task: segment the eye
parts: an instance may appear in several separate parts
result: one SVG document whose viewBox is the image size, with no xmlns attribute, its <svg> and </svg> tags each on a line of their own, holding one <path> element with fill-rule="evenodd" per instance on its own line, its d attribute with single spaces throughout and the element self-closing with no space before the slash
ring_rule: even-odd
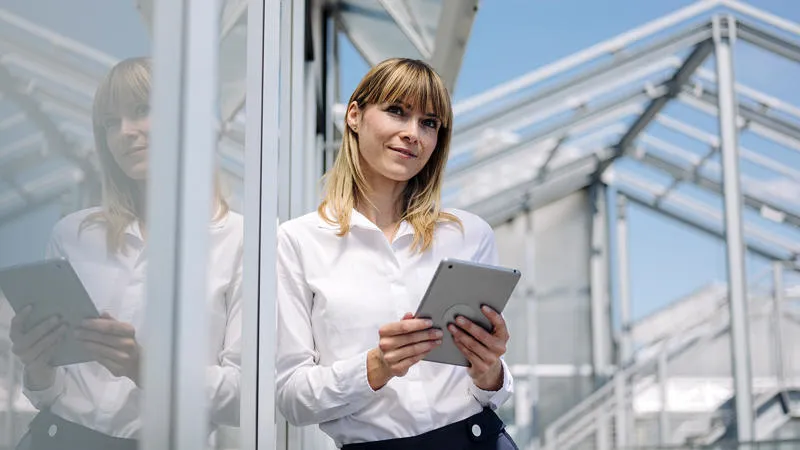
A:
<svg viewBox="0 0 800 450">
<path fill-rule="evenodd" d="M 386 111 L 392 114 L 401 115 L 403 115 L 404 111 L 402 107 L 398 105 L 389 105 L 386 109 Z"/>
<path fill-rule="evenodd" d="M 103 126 L 107 129 L 114 129 L 119 128 L 121 122 L 119 118 L 111 117 L 110 118 L 106 118 L 103 122 Z"/>
<path fill-rule="evenodd" d="M 150 110 L 149 105 L 147 104 L 141 104 L 136 107 L 135 112 L 136 116 L 139 117 L 143 117 L 148 115 Z"/>
<path fill-rule="evenodd" d="M 426 119 L 423 121 L 423 125 L 430 128 L 434 129 L 438 129 L 439 125 L 439 122 L 435 119 Z"/>
</svg>

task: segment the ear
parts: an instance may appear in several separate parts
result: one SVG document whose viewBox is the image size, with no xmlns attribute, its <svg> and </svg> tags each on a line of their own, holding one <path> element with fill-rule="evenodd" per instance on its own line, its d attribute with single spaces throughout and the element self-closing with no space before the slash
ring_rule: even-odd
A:
<svg viewBox="0 0 800 450">
<path fill-rule="evenodd" d="M 346 115 L 346 121 L 348 126 L 354 133 L 358 133 L 358 128 L 360 123 L 361 117 L 361 110 L 357 102 L 353 101 L 348 107 Z"/>
</svg>

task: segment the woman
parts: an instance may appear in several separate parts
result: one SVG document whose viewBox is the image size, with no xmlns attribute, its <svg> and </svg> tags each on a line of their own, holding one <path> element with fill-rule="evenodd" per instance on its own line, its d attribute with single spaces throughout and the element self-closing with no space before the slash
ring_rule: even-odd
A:
<svg viewBox="0 0 800 450">
<path fill-rule="evenodd" d="M 146 57 L 124 60 L 116 65 L 98 87 L 93 106 L 93 128 L 97 150 L 103 173 L 103 207 L 83 210 L 64 217 L 54 228 L 48 251 L 48 257 L 64 257 L 70 261 L 102 315 L 72 331 L 92 356 L 93 362 L 55 367 L 48 364 L 58 342 L 67 334 L 66 326 L 54 318 L 25 330 L 23 325 L 30 311 L 23 311 L 12 320 L 11 335 L 15 353 L 24 364 L 24 393 L 40 412 L 32 422 L 23 446 L 35 449 L 134 449 L 141 429 L 140 406 L 142 391 L 140 372 L 143 351 L 137 337 L 144 322 L 147 239 L 146 190 L 149 144 L 149 105 L 151 62 Z M 210 222 L 210 240 L 208 298 L 197 306 L 209 308 L 210 318 L 208 363 L 207 378 L 211 423 L 220 425 L 238 426 L 239 417 L 241 260 L 242 256 L 242 218 L 230 210 L 217 189 L 214 215 Z"/>
<path fill-rule="evenodd" d="M 342 449 L 475 449 L 516 448 L 493 411 L 508 399 L 512 391 L 512 377 L 502 359 L 509 336 L 503 318 L 494 311 L 483 311 L 494 326 L 492 334 L 467 321 L 451 325 L 448 331 L 471 365 L 467 368 L 421 361 L 445 337 L 427 321 L 412 316 L 440 260 L 447 257 L 492 264 L 498 263 L 492 228 L 477 216 L 459 210 L 440 210 L 440 191 L 451 137 L 452 112 L 448 94 L 440 77 L 424 62 L 406 59 L 390 59 L 374 67 L 361 82 L 349 101 L 342 145 L 332 169 L 327 173 L 324 198 L 316 212 L 285 223 L 280 227 L 277 252 L 278 300 L 277 400 L 281 413 L 294 425 L 318 424 Z"/>
</svg>

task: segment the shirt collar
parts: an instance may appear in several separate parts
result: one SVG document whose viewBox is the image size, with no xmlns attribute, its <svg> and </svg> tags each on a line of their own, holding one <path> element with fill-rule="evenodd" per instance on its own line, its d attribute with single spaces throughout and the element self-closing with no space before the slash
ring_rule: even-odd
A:
<svg viewBox="0 0 800 450">
<path fill-rule="evenodd" d="M 381 231 L 375 224 L 354 208 L 351 212 L 350 224 L 351 228 L 358 228 L 375 231 Z M 395 238 L 396 239 L 406 235 L 413 235 L 414 231 L 413 227 L 408 222 L 404 220 L 400 224 L 397 232 Z M 338 223 L 329 223 L 320 216 L 318 218 L 319 221 L 318 226 L 325 229 L 339 229 Z M 328 217 L 333 217 L 333 214 L 330 208 L 327 208 Z"/>
</svg>

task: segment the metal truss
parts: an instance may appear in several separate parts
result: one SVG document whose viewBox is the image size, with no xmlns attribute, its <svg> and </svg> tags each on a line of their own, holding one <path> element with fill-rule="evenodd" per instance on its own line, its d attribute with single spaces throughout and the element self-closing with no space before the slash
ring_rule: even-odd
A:
<svg viewBox="0 0 800 450">
<path fill-rule="evenodd" d="M 673 101 L 717 118 L 720 109 L 715 73 L 703 67 L 714 50 L 714 20 L 731 18 L 730 36 L 796 62 L 800 46 L 777 32 L 800 35 L 800 26 L 738 2 L 721 0 L 701 2 L 456 104 L 457 119 L 453 155 L 444 187 L 450 205 L 471 210 L 497 223 L 597 181 L 612 179 L 634 199 L 657 210 L 668 200 L 674 204 L 668 215 L 679 217 L 697 228 L 709 231 L 709 220 L 721 231 L 723 214 L 706 209 L 692 219 L 692 209 L 673 207 L 683 185 L 692 185 L 722 198 L 724 187 L 721 164 L 716 161 L 721 145 L 717 130 L 704 130 L 679 118 L 666 107 Z M 788 149 L 800 151 L 800 108 L 738 83 L 734 86 L 739 101 L 736 116 L 739 133 L 747 132 Z M 762 179 L 741 174 L 743 205 L 767 221 L 785 224 L 788 230 L 800 228 L 800 207 L 781 200 L 780 193 L 763 186 Z M 739 158 L 789 182 L 800 182 L 800 169 L 770 156 L 738 145 Z M 614 170 L 615 177 L 602 177 L 617 160 L 655 170 L 672 180 L 652 192 L 652 183 L 622 186 L 622 180 L 631 180 L 630 171 Z M 648 131 L 654 126 L 688 138 L 708 149 L 699 155 Z M 610 124 L 619 132 L 600 141 L 578 143 L 584 135 Z M 798 255 L 789 235 L 779 243 L 783 249 L 768 254 L 795 262 Z M 746 240 L 758 241 L 771 234 L 763 231 L 751 237 L 754 226 L 748 223 Z M 508 143 L 496 142 L 499 135 L 512 137 Z M 556 193 L 551 186 L 561 186 Z"/>
</svg>

